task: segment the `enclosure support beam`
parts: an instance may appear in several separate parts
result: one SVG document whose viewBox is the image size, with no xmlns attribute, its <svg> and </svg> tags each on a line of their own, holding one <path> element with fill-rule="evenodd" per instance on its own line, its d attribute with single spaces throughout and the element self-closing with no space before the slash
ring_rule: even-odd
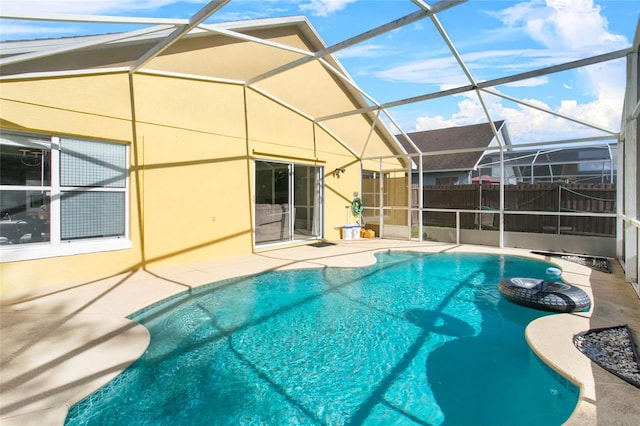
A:
<svg viewBox="0 0 640 426">
<path fill-rule="evenodd" d="M 637 115 L 634 116 L 638 103 L 639 76 L 638 71 L 639 66 L 638 49 L 640 45 L 640 24 L 637 29 L 633 52 L 627 56 L 627 83 L 622 125 L 623 127 L 621 140 L 623 152 L 619 157 L 619 168 L 622 172 L 622 182 L 618 182 L 618 239 L 617 252 L 618 257 L 623 263 L 625 271 L 625 280 L 633 284 L 636 292 L 640 295 L 640 287 L 638 283 L 638 276 L 640 267 L 639 248 L 640 243 L 639 239 L 640 229 L 637 225 L 638 221 L 638 211 L 640 210 L 637 189 L 640 178 L 637 167 L 640 160 L 640 151 L 638 147 L 639 130 L 638 123 L 639 119 Z"/>
<path fill-rule="evenodd" d="M 319 51 L 312 57 L 305 57 L 281 66 L 248 80 L 247 84 L 252 84 L 302 65 L 311 61 L 317 58 L 321 58 L 362 42 L 410 24 L 420 20 L 432 13 L 436 13 L 450 8 L 468 0 L 442 0 L 432 6 L 430 12 L 421 9 L 398 19 L 387 23 L 365 32 L 351 38 L 335 44 Z"/>
<path fill-rule="evenodd" d="M 134 73 L 143 66 L 183 37 L 230 1 L 231 0 L 216 0 L 208 3 L 194 15 L 189 20 L 188 24 L 177 28 L 159 43 L 157 44 L 148 51 L 133 64 L 129 73 Z"/>
<path fill-rule="evenodd" d="M 381 108 L 387 109 L 408 104 L 421 102 L 471 91 L 477 89 L 484 89 L 504 84 L 511 83 L 550 74 L 582 67 L 625 57 L 632 50 L 628 49 L 624 49 L 567 63 L 539 69 L 506 77 L 480 82 L 475 85 L 471 84 L 437 92 L 425 94 L 388 102 L 377 106 L 373 106 L 334 114 L 330 116 L 318 118 L 319 121 L 327 119 L 341 117 L 358 114 Z"/>
<path fill-rule="evenodd" d="M 583 120 L 572 117 L 568 115 L 557 112 L 547 108 L 542 107 L 533 103 L 522 100 L 512 97 L 491 89 L 481 89 L 485 92 L 502 98 L 543 112 L 586 126 L 615 136 L 617 132 Z"/>
<path fill-rule="evenodd" d="M 171 28 L 171 26 L 164 25 L 160 25 L 149 28 L 147 28 L 125 33 L 120 33 L 97 37 L 92 37 L 87 41 L 65 45 L 60 47 L 15 55 L 0 59 L 0 66 L 4 66 L 26 61 L 55 55 L 78 50 L 90 47 L 127 39 L 141 35 L 149 34 Z"/>
</svg>

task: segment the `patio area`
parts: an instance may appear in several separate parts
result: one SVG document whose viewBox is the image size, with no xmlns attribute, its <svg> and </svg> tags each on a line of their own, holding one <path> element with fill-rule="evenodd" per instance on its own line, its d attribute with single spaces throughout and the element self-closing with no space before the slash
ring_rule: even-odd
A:
<svg viewBox="0 0 640 426">
<path fill-rule="evenodd" d="M 149 343 L 149 335 L 145 328 L 126 319 L 127 315 L 167 297 L 214 281 L 271 270 L 322 267 L 357 267 L 374 263 L 374 252 L 382 250 L 412 250 L 424 252 L 490 252 L 544 258 L 519 249 L 498 249 L 477 246 L 374 239 L 361 239 L 314 247 L 310 245 L 267 251 L 250 255 L 127 273 L 92 281 L 61 284 L 42 289 L 3 295 L 1 309 L 1 331 L 2 390 L 0 400 L 0 422 L 4 425 L 63 425 L 68 407 L 112 379 L 143 353 Z M 580 425 L 634 425 L 640 417 L 640 390 L 599 367 L 578 351 L 571 342 L 575 334 L 589 329 L 627 324 L 632 330 L 637 342 L 640 335 L 640 301 L 630 285 L 626 283 L 620 265 L 612 260 L 613 274 L 608 274 L 559 259 L 546 258 L 562 268 L 564 280 L 584 289 L 592 297 L 593 307 L 588 313 L 548 315 L 530 324 L 526 331 L 527 339 L 535 352 L 561 374 L 581 386 L 581 398 L 577 408 L 567 424 Z"/>
</svg>

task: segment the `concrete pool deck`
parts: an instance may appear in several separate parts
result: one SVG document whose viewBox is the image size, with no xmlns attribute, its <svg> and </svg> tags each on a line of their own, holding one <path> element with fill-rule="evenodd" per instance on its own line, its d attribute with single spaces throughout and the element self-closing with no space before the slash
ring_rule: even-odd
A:
<svg viewBox="0 0 640 426">
<path fill-rule="evenodd" d="M 564 280 L 582 288 L 592 297 L 593 305 L 588 313 L 548 315 L 530 323 L 525 336 L 535 352 L 550 365 L 581 388 L 580 402 L 567 424 L 574 425 L 636 425 L 640 416 L 640 390 L 596 365 L 573 346 L 573 335 L 589 329 L 626 324 L 632 329 L 637 344 L 640 338 L 640 301 L 630 284 L 625 283 L 620 265 L 613 261 L 613 274 L 602 273 L 571 262 L 534 255 L 529 250 L 495 249 L 490 247 L 373 239 L 345 241 L 319 248 L 307 245 L 267 251 L 251 255 L 220 259 L 172 267 L 152 268 L 84 282 L 69 283 L 23 292 L 2 295 L 0 311 L 0 425 L 62 425 L 69 407 L 112 379 L 143 353 L 149 343 L 149 335 L 145 328 L 126 319 L 127 315 L 167 297 L 214 281 L 271 270 L 316 267 L 359 267 L 375 262 L 373 253 L 383 250 L 412 250 L 424 252 L 477 252 L 511 254 L 543 259 L 554 263 L 562 269 Z"/>
</svg>

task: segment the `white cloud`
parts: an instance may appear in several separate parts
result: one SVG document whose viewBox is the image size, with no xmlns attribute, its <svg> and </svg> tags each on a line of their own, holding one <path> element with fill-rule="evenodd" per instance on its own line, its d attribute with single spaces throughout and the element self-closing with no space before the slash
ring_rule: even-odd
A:
<svg viewBox="0 0 640 426">
<path fill-rule="evenodd" d="M 417 118 L 416 122 L 415 131 L 431 130 L 435 129 L 439 129 L 453 127 L 457 127 L 463 124 L 457 122 L 453 117 L 448 119 L 441 115 L 437 116 L 426 116 Z"/>
<path fill-rule="evenodd" d="M 304 12 L 308 11 L 314 15 L 319 16 L 327 16 L 333 13 L 344 9 L 348 4 L 357 1 L 355 0 L 312 0 L 307 3 L 304 3 L 299 6 L 300 10 Z"/>
<path fill-rule="evenodd" d="M 3 14 L 30 13 L 36 12 L 40 15 L 48 13 L 65 14 L 105 14 L 112 15 L 128 12 L 136 11 L 153 10 L 179 2 L 199 4 L 205 5 L 207 0 L 184 0 L 180 1 L 176 0 L 3 0 L 2 3 Z"/>
<path fill-rule="evenodd" d="M 448 86 L 458 86 L 470 83 L 467 79 L 453 56 L 449 56 L 430 59 L 398 66 L 377 72 L 373 75 L 381 79 L 393 82 L 407 82 L 423 84 L 433 84 L 441 87 Z"/>
<path fill-rule="evenodd" d="M 462 57 L 468 67 L 475 70 L 490 69 L 498 69 L 514 73 L 534 69 L 547 67 L 553 65 L 578 59 L 579 57 L 575 51 L 547 48 L 538 49 L 534 48 L 527 49 L 496 49 L 470 53 L 462 55 Z"/>
<path fill-rule="evenodd" d="M 495 78 L 496 69 L 502 72 L 500 76 L 505 76 L 533 69 L 542 68 L 577 59 L 575 52 L 557 51 L 546 49 L 525 49 L 513 50 L 499 49 L 468 53 L 461 55 L 464 63 L 478 82 L 488 79 L 483 76 L 485 70 L 491 73 L 491 78 Z M 399 81 L 407 83 L 428 84 L 438 85 L 441 89 L 464 85 L 470 83 L 452 54 L 445 56 L 407 63 L 374 73 L 376 77 L 389 81 Z M 549 81 L 545 76 L 533 79 L 511 83 L 511 87 L 539 86 Z"/>
<path fill-rule="evenodd" d="M 35 37 L 36 36 L 42 34 L 49 36 L 53 34 L 58 34 L 63 35 L 76 33 L 78 28 L 71 26 L 68 24 L 63 27 L 54 27 L 39 25 L 17 24 L 9 23 L 0 25 L 0 37 L 3 38 L 7 35 Z"/>
<path fill-rule="evenodd" d="M 542 46 L 542 49 L 531 49 L 525 61 L 528 67 L 535 68 L 568 61 L 578 56 L 583 57 L 620 49 L 629 46 L 627 38 L 608 32 L 608 21 L 601 14 L 601 9 L 591 0 L 547 0 L 545 4 L 537 0 L 520 3 L 496 13 L 509 32 L 520 31 Z M 579 69 L 573 73 L 575 79 L 563 84 L 566 89 L 581 90 L 577 94 L 584 96 L 583 100 L 567 99 L 556 101 L 556 112 L 615 131 L 619 128 L 624 93 L 625 71 L 624 60 L 616 60 Z M 506 119 L 513 142 L 534 142 L 592 136 L 602 133 L 560 117 L 519 104 L 513 104 L 498 97 L 482 95 L 492 120 Z M 442 115 L 418 117 L 415 122 L 416 130 L 472 124 L 487 121 L 486 115 L 475 93 L 466 93 L 457 104 L 457 110 L 449 118 Z M 496 66 L 494 57 L 499 56 L 497 51 L 477 53 L 465 56 L 470 68 L 476 72 L 486 66 Z M 552 106 L 536 98 L 534 94 L 526 101 L 552 111 Z M 519 82 L 521 87 L 528 85 L 537 86 L 546 82 L 542 78 Z M 552 75 L 543 77 L 551 81 Z"/>
<path fill-rule="evenodd" d="M 493 120 L 506 120 L 509 133 L 512 139 L 516 143 L 536 142 L 602 135 L 603 133 L 580 124 L 552 114 L 520 104 L 505 103 L 502 99 L 491 95 L 483 94 L 483 100 Z M 619 127 L 621 104 L 612 98 L 607 98 L 585 103 L 579 103 L 575 100 L 562 100 L 557 112 L 564 115 L 577 118 L 584 122 L 599 126 L 606 129 L 615 130 Z M 481 123 L 487 121 L 486 115 L 475 93 L 460 94 L 461 99 L 457 104 L 457 111 L 448 118 L 441 115 L 420 117 L 416 119 L 415 126 L 416 131 L 458 126 Z M 523 99 L 523 101 L 547 110 L 552 110 L 549 105 L 537 99 Z"/>
<path fill-rule="evenodd" d="M 510 87 L 533 87 L 542 86 L 548 83 L 549 81 L 548 77 L 537 77 L 528 79 L 505 84 L 505 86 Z"/>
<path fill-rule="evenodd" d="M 334 55 L 340 59 L 351 58 L 367 58 L 378 57 L 385 53 L 384 52 L 385 46 L 378 44 L 364 44 L 362 45 L 357 45 L 343 50 L 338 52 Z"/>
<path fill-rule="evenodd" d="M 589 51 L 595 53 L 622 48 L 627 44 L 626 38 L 622 36 L 613 34 L 608 31 L 608 22 L 601 12 L 600 5 L 595 5 L 593 0 L 547 0 L 545 5 L 538 1 L 523 2 L 508 8 L 494 15 L 510 28 L 522 31 L 532 39 L 549 48 L 557 49 Z"/>
<path fill-rule="evenodd" d="M 48 14 L 63 15 L 89 15 L 120 16 L 131 15 L 143 17 L 148 16 L 158 16 L 158 10 L 164 7 L 180 4 L 182 6 L 189 3 L 188 12 L 180 16 L 166 16 L 186 19 L 206 4 L 209 0 L 2 0 L 2 15 L 7 16 L 14 16 L 33 15 L 44 16 Z M 24 21 L 4 21 L 0 29 L 3 39 L 26 36 L 30 38 L 42 35 L 50 36 L 65 35 L 77 35 L 81 33 L 81 24 L 72 27 L 67 23 L 63 25 L 45 24 L 35 21 L 28 23 Z"/>
</svg>

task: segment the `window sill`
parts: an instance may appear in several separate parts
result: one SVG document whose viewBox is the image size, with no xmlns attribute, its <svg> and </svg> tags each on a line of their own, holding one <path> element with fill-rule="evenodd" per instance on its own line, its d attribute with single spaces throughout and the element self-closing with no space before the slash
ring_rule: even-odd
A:
<svg viewBox="0 0 640 426">
<path fill-rule="evenodd" d="M 0 263 L 40 259 L 46 258 L 59 257 L 119 250 L 130 249 L 132 245 L 131 241 L 125 238 L 112 238 L 106 239 L 102 238 L 89 240 L 60 242 L 59 244 L 41 243 L 37 243 L 14 245 L 6 245 L 0 246 Z"/>
</svg>

